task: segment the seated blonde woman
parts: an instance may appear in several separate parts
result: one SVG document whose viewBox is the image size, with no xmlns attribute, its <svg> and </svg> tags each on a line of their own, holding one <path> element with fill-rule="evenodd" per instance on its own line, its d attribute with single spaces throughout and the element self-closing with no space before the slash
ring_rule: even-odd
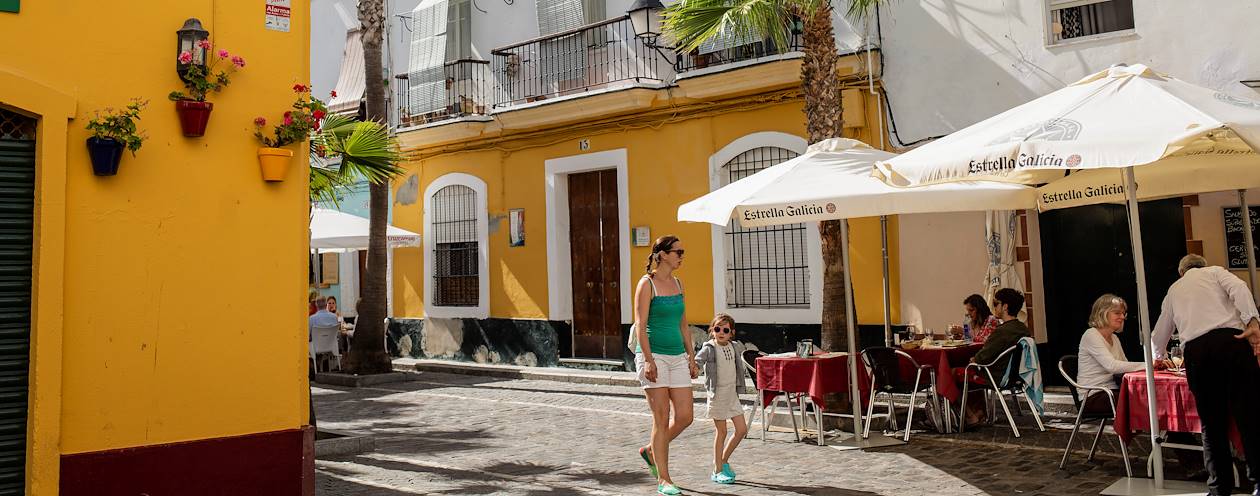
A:
<svg viewBox="0 0 1260 496">
<path fill-rule="evenodd" d="M 1078 352 L 1078 370 L 1076 380 L 1078 384 L 1088 387 L 1100 387 L 1119 392 L 1119 383 L 1117 377 L 1128 372 L 1143 370 L 1145 366 L 1143 362 L 1129 362 L 1116 334 L 1123 332 L 1125 322 L 1127 318 L 1127 303 L 1121 298 L 1112 294 L 1104 294 L 1093 303 L 1089 320 L 1090 328 L 1086 330 L 1081 339 Z M 1105 394 L 1098 392 L 1085 398 L 1082 408 L 1088 413 L 1111 413 L 1111 407 Z"/>
</svg>

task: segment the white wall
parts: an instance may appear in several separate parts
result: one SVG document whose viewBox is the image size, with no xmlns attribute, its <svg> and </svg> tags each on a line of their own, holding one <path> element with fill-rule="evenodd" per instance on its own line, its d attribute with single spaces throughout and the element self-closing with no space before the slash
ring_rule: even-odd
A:
<svg viewBox="0 0 1260 496">
<path fill-rule="evenodd" d="M 1241 79 L 1260 79 L 1260 50 L 1256 50 L 1256 20 L 1260 18 L 1260 3 L 1253 0 L 1133 0 L 1136 35 L 1053 47 L 1046 47 L 1046 0 L 900 0 L 881 9 L 885 72 L 883 77 L 902 143 L 949 133 L 1061 87 L 1116 63 L 1142 63 L 1173 76 L 1240 96 L 1256 98 L 1257 92 L 1238 83 Z"/>
<path fill-rule="evenodd" d="M 962 301 L 972 293 L 983 294 L 988 255 L 985 243 L 985 214 L 981 212 L 955 213 L 902 215 L 898 217 L 899 235 L 899 262 L 902 323 L 913 323 L 921 329 L 944 330 L 950 324 L 962 323 L 963 309 Z"/>
</svg>

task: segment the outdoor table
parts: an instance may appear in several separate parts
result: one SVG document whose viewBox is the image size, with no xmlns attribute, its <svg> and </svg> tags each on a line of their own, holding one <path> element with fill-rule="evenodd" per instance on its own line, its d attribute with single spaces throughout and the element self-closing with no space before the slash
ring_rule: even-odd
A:
<svg viewBox="0 0 1260 496">
<path fill-rule="evenodd" d="M 961 398 L 961 387 L 953 370 L 958 369 L 965 369 L 971 359 L 984 345 L 975 343 L 954 347 L 940 348 L 936 347 L 924 349 L 923 347 L 902 351 L 909 355 L 920 365 L 930 366 L 936 371 L 937 393 L 950 402 L 958 402 Z M 907 362 L 902 361 L 902 377 L 908 380 L 913 380 L 914 371 Z"/>
<path fill-rule="evenodd" d="M 1160 432 L 1175 432 L 1202 433 L 1202 424 L 1197 409 L 1194 397 L 1189 388 L 1187 379 L 1184 375 L 1165 371 L 1155 371 L 1155 381 L 1157 412 Z M 1122 381 L 1116 407 L 1116 416 L 1113 427 L 1123 442 L 1128 442 L 1132 437 L 1134 431 L 1151 431 L 1148 413 L 1148 397 L 1145 372 L 1139 371 L 1125 374 Z M 1235 426 L 1231 425 L 1230 434 L 1231 440 L 1238 452 L 1242 452 L 1241 439 Z M 1201 447 L 1164 444 L 1167 446 L 1201 450 Z"/>
<path fill-rule="evenodd" d="M 763 392 L 763 405 L 768 405 L 779 393 L 806 393 L 815 404 L 824 409 L 824 395 L 831 393 L 845 393 L 849 392 L 848 359 L 847 354 L 811 358 L 762 356 L 756 359 L 757 381 L 757 388 Z M 864 394 L 869 390 L 869 379 L 863 367 L 858 366 L 859 386 Z"/>
<path fill-rule="evenodd" d="M 764 408 L 771 403 L 778 394 L 800 393 L 808 395 L 816 407 L 816 418 L 819 428 L 819 445 L 824 443 L 821 425 L 823 413 L 826 409 L 825 395 L 832 393 L 849 393 L 848 358 L 847 352 L 838 354 L 820 354 L 810 358 L 761 356 L 756 359 L 757 381 L 757 388 L 760 392 L 760 407 Z M 869 377 L 864 369 L 859 363 L 858 372 L 859 394 L 863 399 L 869 391 Z M 802 422 L 806 414 L 802 409 Z M 853 401 L 860 401 L 859 397 L 854 397 Z M 847 416 L 843 414 L 827 414 L 832 415 Z"/>
</svg>

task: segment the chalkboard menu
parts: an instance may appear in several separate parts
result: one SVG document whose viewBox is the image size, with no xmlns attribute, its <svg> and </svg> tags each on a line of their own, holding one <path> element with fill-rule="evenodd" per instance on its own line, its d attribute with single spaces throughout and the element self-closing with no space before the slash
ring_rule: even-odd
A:
<svg viewBox="0 0 1260 496">
<path fill-rule="evenodd" d="M 1247 258 L 1245 248 L 1245 235 L 1243 229 L 1243 219 L 1241 207 L 1224 207 L 1223 212 L 1225 237 L 1228 262 L 1228 269 L 1247 269 Z M 1254 206 L 1249 206 L 1252 234 L 1254 243 L 1260 244 L 1260 234 L 1257 230 L 1257 226 L 1260 226 L 1260 207 Z M 1260 265 L 1260 250 L 1255 250 L 1256 246 L 1253 246 L 1256 262 Z"/>
</svg>

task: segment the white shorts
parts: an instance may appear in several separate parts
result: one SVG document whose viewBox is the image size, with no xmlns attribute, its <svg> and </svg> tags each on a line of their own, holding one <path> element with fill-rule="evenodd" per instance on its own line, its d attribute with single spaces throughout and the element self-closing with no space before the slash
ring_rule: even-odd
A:
<svg viewBox="0 0 1260 496">
<path fill-rule="evenodd" d="M 646 367 L 643 353 L 635 353 L 635 361 L 637 376 L 643 389 L 660 388 L 691 388 L 691 378 L 687 354 L 669 355 L 654 354 L 653 358 L 656 365 L 657 381 L 649 381 L 645 375 Z"/>
</svg>

